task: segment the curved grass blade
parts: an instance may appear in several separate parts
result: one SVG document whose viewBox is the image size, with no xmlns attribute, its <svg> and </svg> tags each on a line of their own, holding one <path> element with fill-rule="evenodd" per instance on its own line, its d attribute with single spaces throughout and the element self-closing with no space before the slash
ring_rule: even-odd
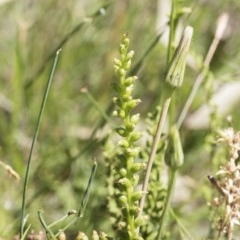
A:
<svg viewBox="0 0 240 240">
<path fill-rule="evenodd" d="M 51 240 L 56 240 L 56 238 L 51 230 L 47 225 L 44 219 L 43 218 L 43 211 L 39 210 L 38 213 L 39 219 L 46 232 L 47 237 L 47 239 L 49 234 Z"/>
<path fill-rule="evenodd" d="M 28 159 L 26 171 L 25 175 L 23 191 L 22 202 L 21 214 L 20 223 L 20 239 L 23 235 L 24 229 L 24 223 L 26 203 L 26 199 L 27 187 L 29 178 L 29 174 L 32 160 L 33 148 L 34 150 L 35 145 L 38 135 L 41 122 L 43 115 L 44 110 L 49 92 L 51 84 L 52 84 L 53 78 L 56 68 L 59 56 L 61 49 L 56 52 L 54 61 L 53 65 L 48 82 L 46 88 L 43 98 L 36 126 L 32 142 Z"/>
<path fill-rule="evenodd" d="M 94 177 L 96 172 L 97 167 L 97 163 L 95 160 L 91 173 L 88 183 L 88 184 L 83 197 L 80 208 L 78 212 L 78 217 L 82 217 L 84 213 L 87 203 L 89 198 L 90 190 L 92 183 Z"/>
<path fill-rule="evenodd" d="M 26 237 L 28 232 L 29 232 L 31 225 L 31 223 L 24 232 L 23 235 L 20 240 L 24 240 Z"/>
<path fill-rule="evenodd" d="M 162 30 L 164 31 L 162 31 L 157 35 L 146 49 L 142 56 L 135 65 L 129 73 L 130 76 L 137 75 L 137 74 L 141 68 L 143 64 L 146 59 L 146 58 L 153 50 L 159 42 L 160 39 L 164 33 L 165 29 Z M 167 27 L 166 25 L 165 27 Z"/>
<path fill-rule="evenodd" d="M 56 235 L 55 233 L 55 237 L 57 237 L 60 233 L 65 231 L 67 229 L 80 218 L 83 217 L 84 213 L 89 197 L 91 187 L 97 168 L 97 162 L 95 161 L 93 166 L 92 169 L 91 174 L 89 179 L 88 184 L 82 199 L 80 209 L 78 211 L 77 216 L 64 227 L 60 229 Z"/>
</svg>

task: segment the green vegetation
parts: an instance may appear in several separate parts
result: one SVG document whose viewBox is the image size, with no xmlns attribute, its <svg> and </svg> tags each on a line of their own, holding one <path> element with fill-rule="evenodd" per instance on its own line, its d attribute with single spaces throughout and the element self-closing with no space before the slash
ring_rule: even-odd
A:
<svg viewBox="0 0 240 240">
<path fill-rule="evenodd" d="M 240 172 L 238 153 L 240 149 L 240 131 L 238 104 L 240 100 L 239 89 L 239 71 L 240 55 L 238 51 L 240 32 L 238 28 L 240 5 L 239 1 L 188 1 L 175 0 L 167 1 L 136 1 L 74 0 L 24 1 L 9 0 L 0 2 L 1 22 L 0 34 L 1 38 L 0 73 L 1 80 L 0 105 L 0 240 L 11 239 L 79 239 L 159 240 L 164 239 L 235 239 L 239 236 Z"/>
</svg>

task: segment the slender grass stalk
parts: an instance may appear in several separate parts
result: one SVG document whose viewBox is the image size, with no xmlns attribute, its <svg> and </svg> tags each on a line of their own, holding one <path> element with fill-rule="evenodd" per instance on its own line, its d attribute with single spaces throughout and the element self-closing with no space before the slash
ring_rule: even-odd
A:
<svg viewBox="0 0 240 240">
<path fill-rule="evenodd" d="M 169 64 L 173 53 L 174 48 L 175 34 L 176 29 L 175 22 L 176 13 L 175 12 L 176 2 L 175 4 L 176 0 L 172 0 L 171 9 L 169 28 L 169 36 L 168 47 L 167 60 L 167 64 Z"/>
<path fill-rule="evenodd" d="M 81 204 L 81 206 L 78 212 L 78 217 L 82 217 L 84 213 L 89 197 L 91 187 L 93 180 L 94 177 L 97 169 L 97 163 L 95 160 L 91 173 L 88 183 L 88 184 L 83 197 Z"/>
<path fill-rule="evenodd" d="M 56 53 L 53 65 L 48 82 L 46 88 L 40 110 L 39 115 L 37 122 L 36 127 L 33 138 L 32 142 L 28 159 L 26 171 L 25 175 L 23 191 L 22 202 L 21 214 L 20 223 L 20 239 L 23 235 L 24 229 L 24 223 L 25 211 L 26 205 L 25 207 L 26 202 L 27 184 L 28 186 L 30 167 L 31 169 L 32 156 L 35 145 L 38 135 L 41 122 L 47 99 L 49 93 L 50 87 L 52 83 L 58 60 L 61 49 L 56 52 Z"/>
<path fill-rule="evenodd" d="M 43 218 L 43 211 L 39 210 L 38 213 L 39 219 L 46 232 L 51 238 L 51 240 L 56 240 L 56 238 L 51 230 L 48 226 Z"/>
<path fill-rule="evenodd" d="M 180 114 L 177 122 L 177 126 L 180 128 L 182 125 L 185 118 L 194 99 L 200 86 L 205 78 L 207 74 L 211 61 L 216 50 L 227 26 L 229 16 L 225 13 L 223 13 L 219 18 L 217 24 L 217 26 L 214 38 L 211 44 L 207 54 L 203 63 L 203 67 L 201 68 L 200 72 L 197 77 L 192 89 L 186 102 Z"/>
<path fill-rule="evenodd" d="M 20 239 L 21 240 L 25 240 L 26 237 L 29 230 L 30 230 L 31 226 L 31 224 L 30 224 L 25 231 L 23 235 Z"/>
<path fill-rule="evenodd" d="M 170 212 L 171 216 L 177 223 L 180 230 L 181 239 L 188 240 L 186 239 L 190 240 L 194 240 L 189 231 L 181 222 L 177 215 L 175 213 L 171 207 Z"/>
<path fill-rule="evenodd" d="M 182 165 L 184 162 L 184 155 L 181 141 L 179 131 L 176 125 L 172 125 L 170 130 L 169 137 L 165 154 L 165 163 L 168 165 L 169 169 L 169 181 L 167 189 L 167 194 L 165 200 L 162 214 L 160 220 L 158 232 L 157 237 L 159 240 L 162 238 L 163 232 L 164 223 L 167 222 L 168 214 L 172 196 L 174 191 L 176 176 L 178 170 Z"/>
<path fill-rule="evenodd" d="M 88 99 L 92 104 L 98 111 L 105 120 L 106 122 L 110 123 L 112 122 L 108 115 L 106 113 L 102 108 L 100 105 L 89 91 L 86 87 L 85 87 L 81 89 L 81 92 L 85 94 Z"/>
<path fill-rule="evenodd" d="M 166 26 L 165 27 L 152 41 L 146 49 L 142 56 L 137 62 L 129 73 L 130 76 L 135 75 L 137 75 L 145 61 L 147 57 L 159 43 L 160 38 L 161 38 L 164 33 Z"/>
<path fill-rule="evenodd" d="M 169 183 L 168 185 L 166 198 L 163 211 L 162 214 L 161 219 L 158 230 L 157 239 L 160 240 L 161 240 L 163 232 L 163 229 L 164 223 L 166 220 L 167 215 L 169 208 L 169 204 L 170 206 L 171 198 L 173 193 L 176 177 L 176 175 L 177 169 L 170 168 L 169 170 L 170 172 L 170 176 Z"/>
<path fill-rule="evenodd" d="M 142 191 L 146 193 L 147 192 L 149 180 L 153 163 L 156 153 L 161 135 L 163 131 L 163 130 L 167 115 L 171 100 L 171 96 L 164 101 L 164 102 L 160 117 L 158 123 L 156 133 L 154 137 L 153 143 L 150 156 L 148 161 L 146 173 L 142 189 Z M 141 199 L 140 201 L 139 208 L 139 216 L 143 215 L 142 214 L 146 196 L 146 194 L 144 194 Z"/>
<path fill-rule="evenodd" d="M 83 217 L 89 197 L 91 187 L 97 168 L 97 162 L 95 161 L 93 166 L 92 169 L 90 177 L 84 194 L 82 199 L 80 207 L 78 211 L 79 212 L 71 211 L 73 214 L 69 214 L 69 213 L 58 220 L 48 225 L 46 223 L 43 217 L 43 213 L 42 211 L 38 211 L 38 213 L 39 219 L 46 232 L 46 233 L 50 235 L 51 239 L 55 240 L 60 234 L 66 230 L 80 218 Z M 51 228 L 60 222 L 64 221 L 65 220 L 70 216 L 72 216 L 74 214 L 76 214 L 76 217 L 73 219 L 60 230 L 55 234 L 51 231 Z"/>
<path fill-rule="evenodd" d="M 93 166 L 92 169 L 91 174 L 89 179 L 88 184 L 82 199 L 80 208 L 79 209 L 78 213 L 76 217 L 56 234 L 57 237 L 61 232 L 63 232 L 67 229 L 80 218 L 83 217 L 89 197 L 91 187 L 97 168 L 97 162 L 95 161 Z"/>
<path fill-rule="evenodd" d="M 56 225 L 64 221 L 65 220 L 70 216 L 72 216 L 72 215 L 77 213 L 77 211 L 75 210 L 70 211 L 73 213 L 70 214 L 68 213 L 64 215 L 64 216 L 57 220 L 48 225 L 49 228 L 51 228 Z"/>
<path fill-rule="evenodd" d="M 94 13 L 90 16 L 86 18 L 81 22 L 78 24 L 69 32 L 61 39 L 59 43 L 56 47 L 46 58 L 43 62 L 43 63 L 35 73 L 33 76 L 28 79 L 27 79 L 26 83 L 24 87 L 27 88 L 31 87 L 31 86 L 39 75 L 43 74 L 42 73 L 45 69 L 47 65 L 47 63 L 52 60 L 54 56 L 56 51 L 64 46 L 76 33 L 82 29 L 82 27 L 89 23 L 92 23 L 93 21 L 94 20 L 101 16 L 106 15 L 104 14 L 107 9 L 113 2 L 111 3 L 111 2 L 102 6 Z"/>
</svg>

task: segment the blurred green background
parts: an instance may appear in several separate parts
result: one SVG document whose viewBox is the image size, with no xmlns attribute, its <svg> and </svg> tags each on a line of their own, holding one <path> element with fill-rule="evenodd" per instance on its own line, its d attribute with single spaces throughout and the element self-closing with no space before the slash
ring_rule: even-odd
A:
<svg viewBox="0 0 240 240">
<path fill-rule="evenodd" d="M 108 214 L 106 210 L 106 172 L 102 148 L 102 142 L 109 128 L 108 124 L 102 121 L 103 117 L 93 105 L 85 93 L 80 92 L 85 86 L 104 111 L 111 116 L 109 109 L 114 94 L 110 84 L 115 78 L 113 66 L 113 59 L 118 56 L 118 47 L 123 33 L 128 33 L 135 56 L 134 67 L 141 59 L 143 64 L 134 73 L 139 77 L 134 94 L 143 101 L 138 110 L 143 118 L 157 107 L 160 97 L 162 76 L 166 70 L 166 44 L 160 39 L 147 55 L 143 57 L 160 32 L 164 31 L 166 24 L 161 22 L 162 7 L 169 1 L 153 1 L 143 0 L 139 1 L 123 0 L 116 1 L 84 0 L 18 0 L 0 0 L 0 79 L 1 83 L 0 96 L 0 161 L 10 165 L 19 173 L 21 180 L 17 182 L 9 178 L 4 168 L 0 168 L 0 236 L 9 238 L 18 232 L 24 175 L 31 142 L 47 80 L 52 66 L 55 51 L 63 43 L 60 58 L 41 127 L 32 165 L 27 195 L 27 210 L 32 227 L 37 231 L 41 229 L 37 214 L 38 209 L 44 210 L 47 221 L 51 222 L 66 214 L 69 210 L 78 208 L 89 178 L 94 157 L 97 159 L 99 165 L 87 209 L 84 218 L 73 227 L 72 233 L 82 230 L 88 233 L 95 229 L 102 230 L 111 233 Z M 239 68 L 240 58 L 239 50 L 240 36 L 239 24 L 240 1 L 230 1 L 217 0 L 207 1 L 203 0 L 195 1 L 183 1 L 184 6 L 192 8 L 192 12 L 182 20 L 182 26 L 190 25 L 194 27 L 194 34 L 191 52 L 192 61 L 198 65 L 204 59 L 214 35 L 217 19 L 225 11 L 231 16 L 227 28 L 211 64 L 213 92 L 224 84 L 239 80 L 240 72 Z M 204 139 L 208 133 L 208 126 L 198 129 L 191 129 L 185 124 L 182 129 L 185 146 L 186 162 L 182 170 L 182 175 L 204 183 L 210 170 L 210 157 L 204 147 Z M 177 96 L 176 116 L 184 104 L 197 74 L 195 69 L 189 67 L 186 71 L 187 75 L 183 87 Z M 193 232 L 201 227 L 201 222 L 207 221 L 206 202 L 198 196 L 195 188 L 195 196 L 200 209 L 205 209 L 198 215 L 189 212 L 188 220 L 185 224 L 191 227 Z M 206 102 L 208 94 L 203 84 L 196 97 L 190 111 L 193 112 Z M 238 118 L 240 114 L 237 104 L 233 106 L 229 105 L 229 112 L 233 117 L 233 126 L 237 129 L 239 125 Z M 190 197 L 183 203 L 188 204 Z"/>
</svg>

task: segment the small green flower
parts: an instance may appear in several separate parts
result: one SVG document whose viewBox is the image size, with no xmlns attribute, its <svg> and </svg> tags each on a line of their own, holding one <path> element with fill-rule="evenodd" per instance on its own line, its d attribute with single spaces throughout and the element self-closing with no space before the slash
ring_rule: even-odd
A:
<svg viewBox="0 0 240 240">
<path fill-rule="evenodd" d="M 102 231 L 100 231 L 99 234 L 99 240 L 106 240 L 110 239 L 107 234 Z"/>
<path fill-rule="evenodd" d="M 79 232 L 75 240 L 89 240 L 89 239 L 85 233 L 81 232 Z"/>
<path fill-rule="evenodd" d="M 93 230 L 92 236 L 92 240 L 99 240 L 99 236 L 97 232 L 98 231 Z"/>
</svg>

